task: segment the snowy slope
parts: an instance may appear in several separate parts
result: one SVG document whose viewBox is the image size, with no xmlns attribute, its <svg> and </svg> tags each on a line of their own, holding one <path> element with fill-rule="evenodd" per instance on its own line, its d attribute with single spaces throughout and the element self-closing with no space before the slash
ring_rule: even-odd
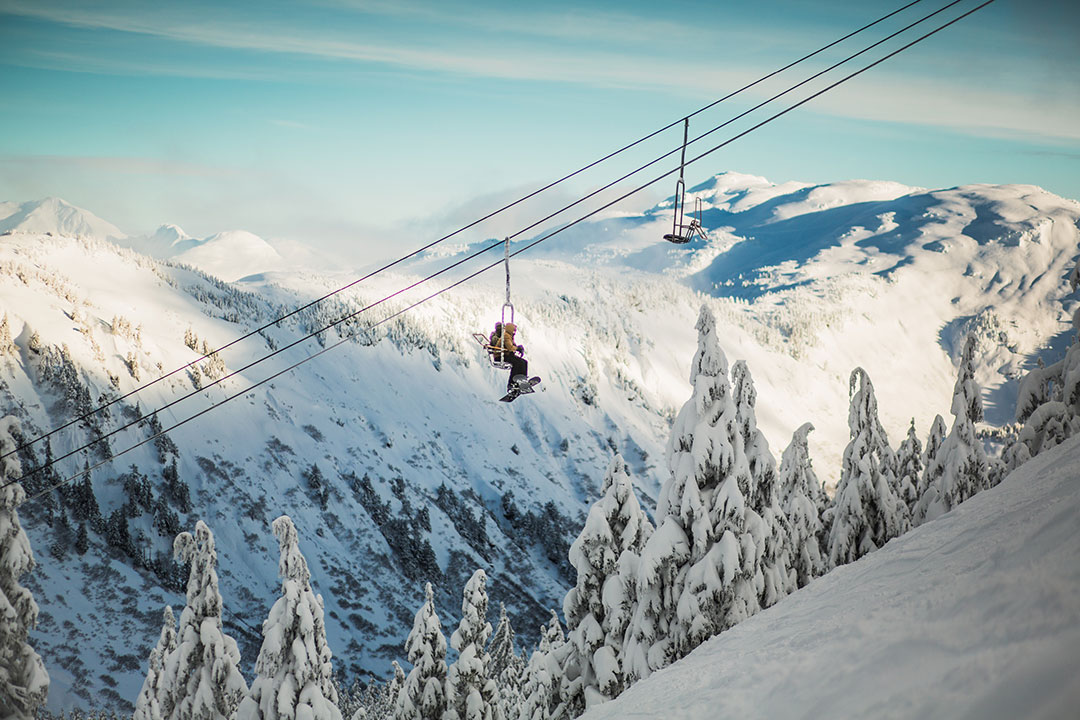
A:
<svg viewBox="0 0 1080 720">
<path fill-rule="evenodd" d="M 809 420 L 818 428 L 809 440 L 817 474 L 834 482 L 847 432 L 847 376 L 857 364 L 869 370 L 894 444 L 914 416 L 923 436 L 935 413 L 947 414 L 955 373 L 952 351 L 966 328 L 975 328 L 982 340 L 980 371 L 994 423 L 1009 419 L 1017 372 L 1066 331 L 1066 271 L 1077 250 L 1080 205 L 1025 186 L 983 186 L 931 192 L 863 180 L 812 187 L 727 173 L 694 190 L 704 196 L 711 241 L 678 248 L 658 241 L 671 215 L 665 206 L 577 227 L 514 261 L 514 303 L 533 371 L 543 376 L 545 391 L 506 406 L 497 402 L 506 377 L 488 366 L 469 333 L 489 330 L 503 300 L 502 273 L 486 274 L 249 393 L 245 388 L 323 347 L 312 340 L 160 414 L 166 427 L 234 394 L 241 396 L 173 432 L 179 475 L 191 487 L 191 512 L 172 506 L 184 530 L 203 518 L 217 534 L 227 627 L 240 640 L 249 674 L 261 619 L 277 594 L 276 549 L 268 523 L 283 511 L 294 517 L 317 589 L 327 601 L 328 632 L 338 667 L 385 676 L 391 659 L 404 660 L 402 645 L 424 580 L 433 579 L 444 622 L 456 622 L 462 584 L 477 566 L 488 571 L 493 603 L 504 601 L 526 646 L 568 587 L 564 544 L 574 537 L 614 451 L 627 458 L 644 508 L 654 508 L 671 418 L 689 395 L 688 368 L 697 337 L 693 325 L 702 301 L 713 305 L 727 357 L 747 359 L 758 388 L 758 421 L 778 456 L 795 428 Z M 112 397 L 199 357 L 184 338 L 216 347 L 356 278 L 360 273 L 255 272 L 237 265 L 232 285 L 95 238 L 18 233 L 0 238 L 0 306 L 7 315 L 19 352 L 0 361 L 0 410 L 16 409 L 30 435 L 72 417 L 72 396 L 41 373 L 64 346 L 90 398 Z M 40 509 L 28 505 L 23 514 L 41 566 L 31 578 L 44 615 L 34 639 L 54 674 L 53 709 L 98 700 L 118 708 L 136 695 L 164 604 L 182 597 L 94 532 L 87 555 L 51 551 L 59 537 Z M 228 372 L 405 286 L 455 257 L 442 251 L 384 274 L 223 353 Z M 151 443 L 94 472 L 93 486 L 106 517 L 126 502 L 123 475 L 134 463 L 161 495 L 165 464 Z M 195 379 L 185 370 L 138 396 L 143 411 L 193 392 Z M 145 553 L 166 554 L 170 541 L 146 511 L 127 520 Z M 380 319 L 477 268 L 468 265 L 362 316 Z M 203 243 L 168 227 L 158 239 L 174 250 Z M 87 429 L 53 438 L 54 456 L 79 446 Z M 325 479 L 326 510 L 306 477 L 315 463 Z M 114 453 L 147 436 L 142 428 L 111 439 Z M 131 407 L 111 410 L 104 431 L 127 423 Z M 424 542 L 431 548 L 436 568 L 416 566 Z M 83 467 L 82 455 L 61 464 L 65 476 Z M 329 346 L 344 334 L 331 329 L 320 339 Z"/>
<path fill-rule="evenodd" d="M 758 718 L 976 718 L 983 720 L 1023 718 L 1053 720 L 1075 716 L 1080 700 L 1080 562 L 1080 441 L 1073 440 L 1024 464 L 997 487 L 972 498 L 947 515 L 914 530 L 856 562 L 836 569 L 770 608 L 705 643 L 686 658 L 635 685 L 617 699 L 585 714 L 583 719 L 646 718 L 693 720 L 721 717 Z"/>
</svg>

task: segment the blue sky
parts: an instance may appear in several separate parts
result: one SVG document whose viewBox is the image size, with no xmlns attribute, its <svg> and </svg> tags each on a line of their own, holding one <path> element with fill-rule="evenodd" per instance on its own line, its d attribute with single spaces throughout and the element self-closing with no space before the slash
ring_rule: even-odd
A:
<svg viewBox="0 0 1080 720">
<path fill-rule="evenodd" d="M 0 199 L 27 200 L 54 195 L 86 208 L 132 233 L 151 232 L 159 223 L 177 223 L 194 235 L 244 228 L 276 241 L 306 243 L 325 249 L 414 246 L 627 143 L 906 3 L 901 1 L 767 0 L 760 2 L 572 2 L 520 3 L 327 0 L 316 2 L 133 2 L 81 0 L 0 0 Z M 689 185 L 724 169 L 810 183 L 869 177 L 937 188 L 975 182 L 1034 183 L 1067 197 L 1080 198 L 1080 4 L 1066 0 L 999 0 L 978 13 L 687 169 Z M 691 131 L 702 131 L 947 2 L 924 0 L 893 20 L 694 120 Z M 477 231 L 491 236 L 513 231 L 551 205 L 604 182 L 675 147 L 682 132 L 674 130 L 568 185 L 561 194 Z M 806 95 L 804 91 L 716 134 L 711 146 Z M 640 208 L 671 192 L 666 182 L 632 202 Z M 938 17 L 949 18 L 979 3 L 964 0 Z M 899 46 L 894 40 L 869 58 Z"/>
</svg>

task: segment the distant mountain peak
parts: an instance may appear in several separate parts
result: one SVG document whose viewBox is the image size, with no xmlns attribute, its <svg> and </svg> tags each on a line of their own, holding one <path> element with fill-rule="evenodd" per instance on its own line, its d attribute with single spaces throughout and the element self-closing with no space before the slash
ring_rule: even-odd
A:
<svg viewBox="0 0 1080 720">
<path fill-rule="evenodd" d="M 88 237 L 105 241 L 126 238 L 126 234 L 113 225 L 86 210 L 73 205 L 57 197 L 51 196 L 39 200 L 20 203 L 10 202 L 0 204 L 0 232 L 47 233 L 67 237 Z"/>
<path fill-rule="evenodd" d="M 187 241 L 176 249 L 183 250 L 171 258 L 175 261 L 194 266 L 225 281 L 230 282 L 247 276 L 284 268 L 284 260 L 272 246 L 259 236 L 244 230 L 230 230 L 217 233 L 202 240 Z"/>
<path fill-rule="evenodd" d="M 154 242 L 168 246 L 173 246 L 193 239 L 192 236 L 188 235 L 182 228 L 175 224 L 162 224 L 154 233 L 151 238 Z"/>
</svg>

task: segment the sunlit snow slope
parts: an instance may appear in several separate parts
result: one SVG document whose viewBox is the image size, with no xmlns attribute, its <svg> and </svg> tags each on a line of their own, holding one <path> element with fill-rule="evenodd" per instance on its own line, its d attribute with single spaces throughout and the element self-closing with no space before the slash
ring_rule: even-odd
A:
<svg viewBox="0 0 1080 720">
<path fill-rule="evenodd" d="M 1057 720 L 1075 716 L 1080 701 L 1080 534 L 1080 442 L 1075 439 L 1031 460 L 993 489 L 973 497 L 948 514 L 910 532 L 856 562 L 834 570 L 770 608 L 705 643 L 686 658 L 635 685 L 618 698 L 583 715 L 584 720 L 639 718 L 702 720 L 725 717 L 753 719 L 760 718 L 908 719 L 941 718 Z"/>
</svg>

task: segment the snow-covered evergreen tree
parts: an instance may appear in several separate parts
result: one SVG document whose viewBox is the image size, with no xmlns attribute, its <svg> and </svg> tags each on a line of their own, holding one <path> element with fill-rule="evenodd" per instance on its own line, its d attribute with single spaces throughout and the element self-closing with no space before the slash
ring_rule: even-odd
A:
<svg viewBox="0 0 1080 720">
<path fill-rule="evenodd" d="M 509 666 L 516 655 L 515 642 L 515 634 L 504 603 L 500 603 L 499 619 L 492 636 L 488 651 L 489 659 L 489 671 L 492 677 L 498 678 L 505 669 Z"/>
<path fill-rule="evenodd" d="M 332 654 L 327 642 L 322 597 L 311 590 L 309 566 L 299 548 L 297 531 L 290 517 L 283 515 L 273 521 L 272 528 L 280 547 L 279 574 L 282 579 L 282 595 L 275 603 L 262 627 L 263 641 L 256 663 L 257 676 L 239 707 L 236 720 L 342 720 L 337 706 L 338 696 L 333 681 Z"/>
<path fill-rule="evenodd" d="M 757 426 L 756 417 L 756 389 L 748 366 L 745 360 L 736 360 L 731 367 L 731 382 L 736 411 L 736 417 L 743 443 L 751 481 L 746 500 L 753 509 L 760 514 L 763 508 L 767 506 L 768 497 L 777 491 L 778 479 L 775 459 L 770 450 L 767 440 Z"/>
<path fill-rule="evenodd" d="M 974 378 L 975 336 L 969 335 L 965 341 L 952 402 L 951 411 L 954 416 L 953 426 L 931 464 L 926 467 L 927 488 L 916 504 L 914 519 L 917 525 L 943 514 L 990 485 L 991 467 L 981 441 L 976 435 L 974 424 L 983 420 L 983 408 L 980 389 Z"/>
<path fill-rule="evenodd" d="M 428 582 L 425 586 L 425 603 L 416 613 L 413 626 L 405 645 L 409 662 L 414 664 L 398 696 L 395 714 L 396 720 L 441 720 L 446 709 L 445 683 L 447 674 L 446 657 L 446 643 L 438 616 L 435 611 L 432 585 Z"/>
<path fill-rule="evenodd" d="M 644 547 L 637 567 L 636 602 L 624 642 L 624 651 L 621 665 L 627 684 L 646 677 L 655 670 L 667 666 L 679 657 L 674 639 L 677 605 L 686 571 L 686 563 L 689 557 L 689 542 L 685 532 L 674 517 L 668 516 L 662 519 L 658 527 Z"/>
<path fill-rule="evenodd" d="M 638 600 L 625 648 L 625 673 L 637 680 L 681 657 L 708 638 L 757 611 L 764 581 L 759 565 L 767 531 L 762 520 L 746 503 L 751 491 L 751 476 L 728 373 L 727 360 L 719 344 L 715 318 L 707 306 L 703 306 L 697 323 L 699 339 L 689 378 L 694 392 L 675 419 L 668 451 L 669 477 L 661 488 L 656 513 L 658 528 L 646 544 L 639 563 Z"/>
<path fill-rule="evenodd" d="M 638 570 L 637 603 L 625 643 L 624 673 L 633 679 L 640 679 L 682 657 L 689 647 L 690 628 L 679 623 L 677 611 L 689 566 L 703 558 L 714 540 L 707 495 L 711 494 L 720 480 L 719 473 L 707 471 L 732 463 L 735 453 L 727 439 L 739 434 L 728 378 L 728 365 L 717 339 L 715 319 L 707 307 L 703 305 L 697 323 L 698 347 L 689 372 L 693 395 L 681 409 L 673 426 L 667 461 L 671 473 L 661 488 L 656 508 L 657 529 L 643 548 Z M 744 466 L 747 488 L 749 484 L 749 468 Z"/>
<path fill-rule="evenodd" d="M 785 515 L 790 527 L 790 543 L 793 550 L 792 560 L 798 587 L 804 587 L 812 579 L 824 573 L 828 567 L 819 542 L 822 529 L 821 508 L 825 496 L 821 484 L 813 470 L 809 454 L 807 436 L 814 428 L 811 423 L 805 423 L 793 433 L 792 439 L 782 456 L 780 471 L 781 496 Z"/>
<path fill-rule="evenodd" d="M 225 633 L 222 626 L 222 602 L 216 570 L 217 558 L 213 534 L 205 523 L 198 520 L 194 536 L 186 532 L 180 533 L 174 541 L 174 553 L 180 561 L 190 563 L 185 606 L 179 621 L 176 647 L 164 660 L 160 683 L 159 702 L 163 720 L 231 720 L 247 691 L 247 685 L 239 670 L 240 654 L 235 640 Z"/>
<path fill-rule="evenodd" d="M 383 683 L 370 678 L 366 683 L 356 678 L 348 689 L 338 686 L 338 706 L 344 720 L 393 720 L 395 711 L 397 696 L 405 681 L 406 675 L 396 660 L 391 662 L 392 672 L 391 679 Z"/>
<path fill-rule="evenodd" d="M 149 658 L 148 673 L 136 702 L 133 720 L 163 720 L 161 712 L 161 685 L 163 661 L 176 647 L 177 642 L 175 617 L 171 606 L 166 605 L 163 612 L 162 628 L 157 645 L 152 649 Z M 172 705 L 174 701 L 170 700 L 168 704 Z"/>
<path fill-rule="evenodd" d="M 869 376 L 862 368 L 856 368 L 851 375 L 849 387 L 851 395 L 849 414 L 850 443 L 845 448 L 840 480 L 835 493 L 829 547 L 830 566 L 836 566 L 852 562 L 905 532 L 910 526 L 909 511 L 895 491 L 896 458 L 890 447 L 887 436 L 878 419 L 877 402 Z"/>
<path fill-rule="evenodd" d="M 509 720 L 516 720 L 521 702 L 521 683 L 525 665 L 515 649 L 515 634 L 504 604 L 500 603 L 500 616 L 489 647 L 489 676 L 495 680 L 497 695 L 496 699 L 497 717 Z"/>
<path fill-rule="evenodd" d="M 0 357 L 13 355 L 16 349 L 16 347 L 12 339 L 8 317 L 5 311 L 0 318 Z"/>
<path fill-rule="evenodd" d="M 624 635 L 630 618 L 634 578 L 620 574 L 620 559 L 625 552 L 637 557 L 653 529 L 637 501 L 625 463 L 620 455 L 615 455 L 602 484 L 602 496 L 591 508 L 582 532 L 570 547 L 570 561 L 577 571 L 577 585 L 569 591 L 564 600 L 564 613 L 567 619 L 568 638 L 574 647 L 581 680 L 579 697 L 568 699 L 568 709 L 581 708 L 616 697 L 624 687 L 620 659 Z"/>
<path fill-rule="evenodd" d="M 497 688 L 498 716 L 504 720 L 517 720 L 524 701 L 523 690 L 527 669 L 527 662 L 524 648 L 520 654 L 516 655 L 496 679 Z"/>
<path fill-rule="evenodd" d="M 686 633 L 676 636 L 679 657 L 685 655 L 706 639 L 757 612 L 764 582 L 761 566 L 767 531 L 764 521 L 749 505 L 748 500 L 753 494 L 753 481 L 745 448 L 736 400 L 727 376 L 727 360 L 720 347 L 715 319 L 707 307 L 703 307 L 698 323 L 699 347 L 691 373 L 694 394 L 676 420 L 669 452 L 669 466 L 674 477 L 687 472 L 695 473 L 707 511 L 705 555 L 697 559 L 692 553 L 684 585 L 678 601 L 676 629 Z"/>
<path fill-rule="evenodd" d="M 29 540 L 20 523 L 17 508 L 25 500 L 25 492 L 17 480 L 22 474 L 19 462 L 14 452 L 17 446 L 12 436 L 18 427 L 15 418 L 9 416 L 0 421 L 0 455 L 8 455 L 0 459 L 0 708 L 4 709 L 3 716 L 15 720 L 30 720 L 47 699 L 50 680 L 41 658 L 28 643 L 28 633 L 36 624 L 39 609 L 31 592 L 20 584 L 20 578 L 35 567 L 35 562 Z"/>
<path fill-rule="evenodd" d="M 948 429 L 942 416 L 938 413 L 932 423 L 922 458 L 922 465 L 923 469 L 916 487 L 917 495 L 921 498 L 925 493 L 930 481 L 927 471 L 930 466 L 934 464 L 947 435 Z"/>
<path fill-rule="evenodd" d="M 912 512 L 919 497 L 919 485 L 922 481 L 924 467 L 922 463 L 922 445 L 917 436 L 914 419 L 912 418 L 906 439 L 900 443 L 897 453 L 897 475 L 900 497 Z"/>
<path fill-rule="evenodd" d="M 764 435 L 756 425 L 756 391 L 750 371 L 744 360 L 737 360 L 732 367 L 732 382 L 736 404 L 736 411 L 751 477 L 749 506 L 762 520 L 765 532 L 761 556 L 761 570 L 764 581 L 760 598 L 761 607 L 769 607 L 797 587 L 797 575 L 792 570 L 791 530 L 780 501 L 779 477 L 774 456 Z"/>
<path fill-rule="evenodd" d="M 387 686 L 384 694 L 385 698 L 382 704 L 382 712 L 380 716 L 390 720 L 394 717 L 394 710 L 397 704 L 397 699 L 406 681 L 406 674 L 398 662 L 392 661 L 393 676 Z"/>
<path fill-rule="evenodd" d="M 563 720 L 569 717 L 565 712 L 564 699 L 565 676 L 561 660 L 566 654 L 567 646 L 561 625 L 557 616 L 553 610 L 551 621 L 546 625 L 541 626 L 541 640 L 539 646 L 532 654 L 525 672 L 525 681 L 522 688 L 522 702 L 518 720 Z"/>
<path fill-rule="evenodd" d="M 481 569 L 477 569 L 466 585 L 463 595 L 462 616 L 459 626 L 451 637 L 451 647 L 460 653 L 447 672 L 446 696 L 447 702 L 446 720 L 492 720 L 496 711 L 496 683 L 489 675 L 489 658 L 486 648 L 492 629 L 486 618 L 488 602 L 486 587 L 486 573 Z"/>
</svg>

